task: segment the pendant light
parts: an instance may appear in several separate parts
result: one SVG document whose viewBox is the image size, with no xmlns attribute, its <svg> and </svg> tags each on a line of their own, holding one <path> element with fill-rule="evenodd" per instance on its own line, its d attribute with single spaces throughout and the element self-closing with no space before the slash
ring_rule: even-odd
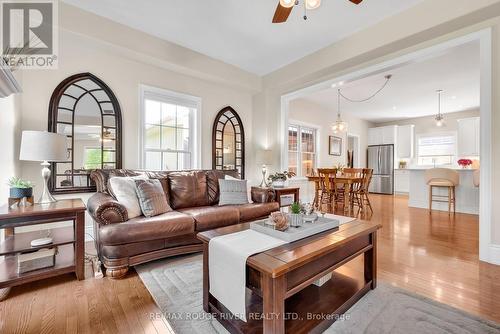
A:
<svg viewBox="0 0 500 334">
<path fill-rule="evenodd" d="M 444 124 L 444 117 L 441 112 L 441 96 L 443 92 L 443 90 L 437 90 L 438 96 L 438 113 L 435 117 L 436 125 L 438 127 L 442 127 Z"/>
<path fill-rule="evenodd" d="M 332 129 L 335 134 L 340 133 L 347 131 L 347 123 L 342 120 L 341 116 L 340 103 L 341 95 L 341 91 L 342 90 L 338 89 L 338 101 L 337 118 L 336 122 L 332 125 Z"/>
</svg>

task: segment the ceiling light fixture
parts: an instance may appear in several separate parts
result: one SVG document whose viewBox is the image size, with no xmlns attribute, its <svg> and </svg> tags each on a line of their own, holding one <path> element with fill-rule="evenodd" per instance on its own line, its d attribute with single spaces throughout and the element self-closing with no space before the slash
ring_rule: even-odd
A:
<svg viewBox="0 0 500 334">
<path fill-rule="evenodd" d="M 293 7 L 296 3 L 296 0 L 280 0 L 280 4 L 282 7 L 289 8 Z"/>
<path fill-rule="evenodd" d="M 318 8 L 321 4 L 321 0 L 305 0 L 306 7 L 308 10 L 312 10 Z"/>
<path fill-rule="evenodd" d="M 337 112 L 337 118 L 336 122 L 332 125 L 332 129 L 335 134 L 340 133 L 347 131 L 347 123 L 342 120 L 341 115 L 341 101 L 340 103 L 341 97 L 341 91 L 342 90 L 338 89 L 338 98 L 337 103 L 338 101 Z"/>
<path fill-rule="evenodd" d="M 436 125 L 438 127 L 442 127 L 444 124 L 444 117 L 441 112 L 441 96 L 443 92 L 443 90 L 437 90 L 438 96 L 438 113 L 435 117 Z"/>
</svg>

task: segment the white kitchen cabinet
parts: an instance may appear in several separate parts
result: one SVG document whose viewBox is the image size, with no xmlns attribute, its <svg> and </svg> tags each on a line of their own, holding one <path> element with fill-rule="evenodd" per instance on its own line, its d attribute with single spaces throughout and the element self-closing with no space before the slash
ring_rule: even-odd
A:
<svg viewBox="0 0 500 334">
<path fill-rule="evenodd" d="M 382 128 L 372 128 L 368 129 L 368 145 L 379 145 L 381 144 L 383 140 L 382 133 Z"/>
<path fill-rule="evenodd" d="M 394 187 L 395 193 L 402 194 L 408 194 L 410 190 L 410 174 L 408 170 L 400 169 L 396 169 L 394 172 Z"/>
<path fill-rule="evenodd" d="M 396 144 L 396 136 L 397 136 L 396 132 L 397 126 L 386 126 L 382 127 L 372 128 L 368 129 L 368 145 L 377 145 Z"/>
<path fill-rule="evenodd" d="M 415 125 L 405 125 L 403 126 L 397 126 L 397 155 L 398 159 L 408 159 L 413 158 L 414 150 L 414 131 Z"/>
<path fill-rule="evenodd" d="M 470 117 L 472 118 L 459 119 L 457 128 L 458 153 L 459 158 L 471 156 L 480 156 L 480 117 Z"/>
</svg>

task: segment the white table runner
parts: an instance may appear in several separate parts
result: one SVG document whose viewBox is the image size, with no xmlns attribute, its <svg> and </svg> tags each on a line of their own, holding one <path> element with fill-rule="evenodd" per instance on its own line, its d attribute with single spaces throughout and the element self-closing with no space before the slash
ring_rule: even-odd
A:
<svg viewBox="0 0 500 334">
<path fill-rule="evenodd" d="M 249 256 L 286 244 L 286 242 L 262 233 L 249 229 L 243 231 L 213 238 L 209 243 L 209 277 L 210 293 L 219 301 L 234 315 L 238 318 L 246 322 L 246 305 L 245 301 L 246 289 L 246 262 Z M 325 217 L 333 219 L 338 219 L 341 225 L 354 220 L 350 217 L 339 216 L 328 214 Z"/>
</svg>

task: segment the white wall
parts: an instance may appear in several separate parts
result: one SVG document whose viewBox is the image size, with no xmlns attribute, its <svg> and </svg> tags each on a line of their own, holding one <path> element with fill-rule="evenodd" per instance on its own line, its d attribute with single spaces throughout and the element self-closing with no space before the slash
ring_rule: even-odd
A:
<svg viewBox="0 0 500 334">
<path fill-rule="evenodd" d="M 334 108 L 327 108 L 307 99 L 295 99 L 290 102 L 289 109 L 289 123 L 296 121 L 314 126 L 319 130 L 319 144 L 318 167 L 332 167 L 337 164 L 347 165 L 347 135 L 350 134 L 358 135 L 360 139 L 360 166 L 365 168 L 366 164 L 367 135 L 369 127 L 373 127 L 372 123 L 352 116 L 348 114 L 342 114 L 342 119 L 348 123 L 348 131 L 343 133 L 334 134 L 330 126 L 336 121 L 337 113 Z M 329 155 L 329 136 L 336 136 L 342 138 L 342 156 L 337 156 Z"/>
</svg>

